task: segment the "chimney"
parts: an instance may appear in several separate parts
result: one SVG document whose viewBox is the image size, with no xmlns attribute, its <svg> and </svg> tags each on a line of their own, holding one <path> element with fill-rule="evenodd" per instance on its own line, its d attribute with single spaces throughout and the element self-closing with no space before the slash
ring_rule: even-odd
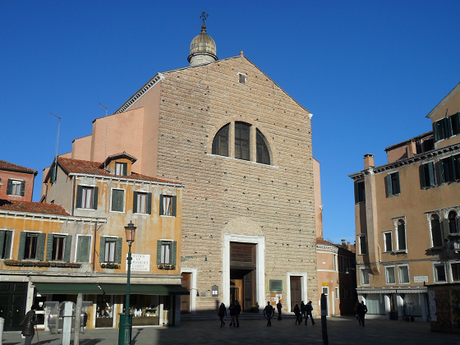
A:
<svg viewBox="0 0 460 345">
<path fill-rule="evenodd" d="M 371 167 L 375 167 L 374 159 L 374 155 L 369 153 L 364 155 L 364 167 L 365 169 L 369 169 Z"/>
</svg>

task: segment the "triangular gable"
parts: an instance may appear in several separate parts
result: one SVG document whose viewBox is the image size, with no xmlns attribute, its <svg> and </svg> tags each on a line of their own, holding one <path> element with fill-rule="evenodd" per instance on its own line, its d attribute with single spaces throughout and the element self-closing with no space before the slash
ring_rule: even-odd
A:
<svg viewBox="0 0 460 345">
<path fill-rule="evenodd" d="M 430 118 L 443 106 L 460 90 L 460 83 L 449 92 L 449 94 L 444 97 L 433 110 L 429 111 L 431 112 L 426 115 L 427 118 Z"/>
</svg>

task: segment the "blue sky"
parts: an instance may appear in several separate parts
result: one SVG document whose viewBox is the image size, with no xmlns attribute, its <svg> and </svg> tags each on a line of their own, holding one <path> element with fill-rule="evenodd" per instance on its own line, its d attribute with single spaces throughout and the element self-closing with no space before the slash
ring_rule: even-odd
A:
<svg viewBox="0 0 460 345">
<path fill-rule="evenodd" d="M 156 73 L 186 66 L 190 42 L 200 31 L 202 10 L 208 12 L 207 30 L 216 42 L 218 58 L 234 57 L 242 49 L 247 57 L 301 104 L 313 113 L 313 153 L 321 163 L 324 230 L 324 238 L 338 242 L 343 238 L 354 242 L 354 213 L 353 184 L 348 175 L 363 169 L 363 154 L 374 153 L 377 165 L 386 164 L 384 148 L 431 130 L 430 121 L 424 117 L 460 80 L 460 1 L 269 1 L 37 1 L 5 0 L 0 2 L 0 34 L 1 39 L 0 70 L 1 129 L 0 159 L 38 170 L 33 200 L 39 201 L 42 169 L 51 163 L 55 152 L 58 120 L 49 113 L 62 116 L 59 153 L 70 152 L 72 140 L 90 134 L 93 120 L 106 114 L 100 103 L 106 104 L 111 114 Z"/>
</svg>

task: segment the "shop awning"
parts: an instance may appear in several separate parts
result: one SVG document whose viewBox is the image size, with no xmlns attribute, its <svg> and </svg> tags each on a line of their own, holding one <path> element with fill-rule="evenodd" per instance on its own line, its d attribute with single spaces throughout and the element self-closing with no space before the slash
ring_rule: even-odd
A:
<svg viewBox="0 0 460 345">
<path fill-rule="evenodd" d="M 85 294 L 92 294 L 121 295 L 126 294 L 126 284 L 111 284 L 103 283 L 99 284 L 95 283 L 44 283 L 34 282 L 34 285 L 40 294 L 76 294 L 80 293 Z M 181 286 L 179 285 L 162 285 L 140 284 L 130 284 L 130 294 L 155 295 L 188 295 L 189 291 Z"/>
<path fill-rule="evenodd" d="M 103 294 L 103 292 L 98 286 L 98 284 L 92 283 L 42 283 L 34 282 L 34 286 L 38 289 L 36 290 L 41 294 L 76 294 L 80 293 L 85 294 Z"/>
</svg>

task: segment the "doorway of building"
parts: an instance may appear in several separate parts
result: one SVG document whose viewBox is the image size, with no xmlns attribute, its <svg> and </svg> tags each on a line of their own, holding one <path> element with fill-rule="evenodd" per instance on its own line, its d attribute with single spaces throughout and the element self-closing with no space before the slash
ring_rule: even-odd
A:
<svg viewBox="0 0 460 345">
<path fill-rule="evenodd" d="M 230 242 L 230 302 L 237 300 L 239 301 L 243 311 L 248 311 L 255 305 L 256 297 L 256 244 Z"/>
<path fill-rule="evenodd" d="M 182 272 L 181 286 L 187 289 L 191 293 L 188 295 L 182 295 L 181 298 L 181 314 L 188 313 L 190 312 L 190 294 L 192 293 L 191 288 L 191 273 Z"/>
<path fill-rule="evenodd" d="M 296 304 L 300 307 L 301 303 L 301 298 L 302 294 L 301 287 L 301 277 L 299 276 L 292 276 L 290 277 L 291 307 L 291 311 L 293 311 Z"/>
<path fill-rule="evenodd" d="M 0 317 L 4 318 L 4 331 L 16 331 L 21 330 L 20 324 L 26 312 L 26 304 L 28 283 L 0 283 Z"/>
</svg>

